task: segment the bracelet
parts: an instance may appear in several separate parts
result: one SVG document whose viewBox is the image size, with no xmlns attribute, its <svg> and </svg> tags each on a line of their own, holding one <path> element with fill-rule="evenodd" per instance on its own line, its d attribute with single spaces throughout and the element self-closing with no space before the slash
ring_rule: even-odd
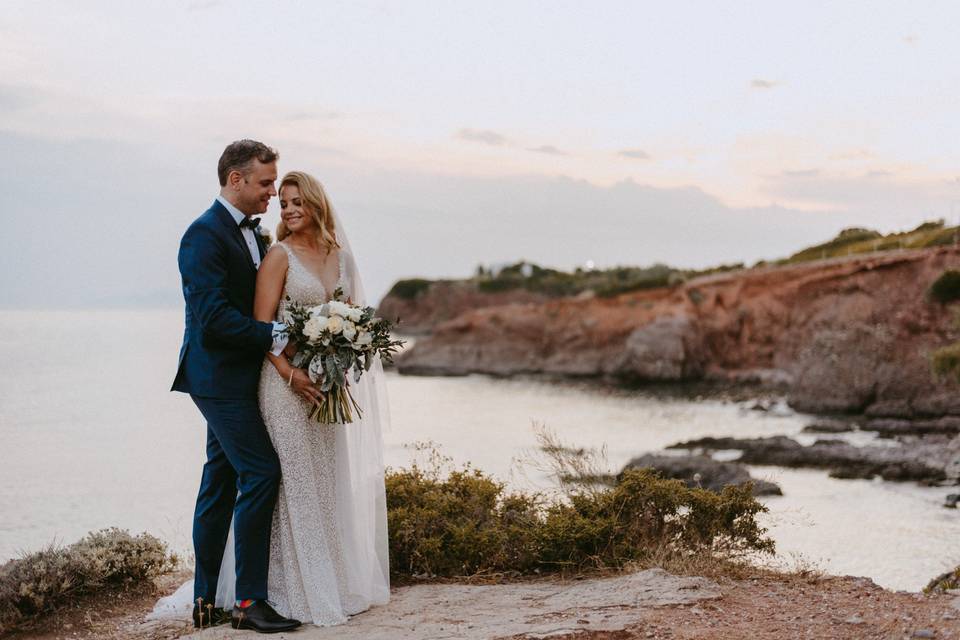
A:
<svg viewBox="0 0 960 640">
<path fill-rule="evenodd" d="M 292 366 L 291 368 L 290 375 L 289 374 L 288 383 L 288 387 L 292 387 L 292 378 L 295 370 Z"/>
</svg>

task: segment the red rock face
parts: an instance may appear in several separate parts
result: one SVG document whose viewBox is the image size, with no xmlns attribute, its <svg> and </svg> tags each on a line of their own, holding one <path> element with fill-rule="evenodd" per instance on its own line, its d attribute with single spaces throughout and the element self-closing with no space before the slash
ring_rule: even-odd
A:
<svg viewBox="0 0 960 640">
<path fill-rule="evenodd" d="M 546 296 L 521 289 L 487 294 L 479 292 L 473 285 L 464 282 L 452 281 L 439 281 L 431 284 L 428 290 L 411 299 L 406 299 L 393 295 L 386 296 L 378 307 L 378 315 L 393 321 L 400 317 L 399 333 L 406 335 L 422 335 L 432 332 L 439 324 L 454 318 L 467 311 L 490 306 L 497 306 L 514 303 L 543 302 L 547 300 Z"/>
<path fill-rule="evenodd" d="M 928 287 L 946 268 L 960 269 L 960 250 L 954 246 L 731 272 L 700 278 L 672 288 L 637 292 L 609 299 L 586 297 L 489 304 L 451 315 L 474 299 L 463 294 L 454 306 L 433 289 L 410 304 L 414 319 L 449 317 L 405 354 L 399 364 L 401 372 L 447 374 L 484 373 L 503 375 L 526 373 L 610 377 L 630 381 L 746 380 L 787 383 L 792 406 L 810 412 L 865 412 L 871 415 L 912 417 L 960 414 L 960 384 L 935 380 L 930 367 L 929 352 L 960 338 L 953 306 L 927 300 Z M 472 293 L 490 303 L 492 296 Z"/>
</svg>

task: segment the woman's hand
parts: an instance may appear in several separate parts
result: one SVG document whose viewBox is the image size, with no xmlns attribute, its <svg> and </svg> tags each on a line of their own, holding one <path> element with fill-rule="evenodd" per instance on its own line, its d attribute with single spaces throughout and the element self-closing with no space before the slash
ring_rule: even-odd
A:
<svg viewBox="0 0 960 640">
<path fill-rule="evenodd" d="M 317 404 L 320 396 L 321 392 L 313 383 L 308 374 L 304 369 L 296 368 L 292 368 L 290 373 L 286 376 L 291 388 L 312 404 Z"/>
</svg>

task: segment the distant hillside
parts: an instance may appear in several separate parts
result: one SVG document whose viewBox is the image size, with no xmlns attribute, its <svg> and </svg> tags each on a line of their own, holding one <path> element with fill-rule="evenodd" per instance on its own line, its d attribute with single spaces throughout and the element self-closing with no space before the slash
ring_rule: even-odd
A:
<svg viewBox="0 0 960 640">
<path fill-rule="evenodd" d="M 722 265 L 702 270 L 682 269 L 663 264 L 644 267 L 620 266 L 607 269 L 576 269 L 573 273 L 543 267 L 524 261 L 497 268 L 479 266 L 474 277 L 462 280 L 444 280 L 410 279 L 397 281 L 380 304 L 384 315 L 402 317 L 407 325 L 405 330 L 417 333 L 430 330 L 431 325 L 451 318 L 467 309 L 514 302 L 540 302 L 546 299 L 575 296 L 587 292 L 602 298 L 613 297 L 624 293 L 679 285 L 691 279 L 710 274 L 736 271 L 748 268 L 742 263 Z M 925 222 L 913 230 L 885 235 L 873 230 L 858 228 L 846 228 L 830 241 L 803 249 L 786 258 L 768 262 L 758 262 L 750 268 L 789 264 L 868 253 L 956 244 L 960 227 L 946 227 L 943 220 Z M 445 300 L 442 313 L 417 308 L 416 300 L 436 284 L 438 288 L 434 292 Z"/>
<path fill-rule="evenodd" d="M 911 231 L 892 233 L 885 236 L 876 231 L 862 228 L 849 228 L 842 231 L 833 239 L 821 244 L 806 248 L 784 259 L 778 260 L 774 264 L 787 264 L 836 257 L 902 249 L 914 249 L 957 244 L 960 227 L 946 227 L 943 219 L 935 221 L 925 222 Z"/>
</svg>

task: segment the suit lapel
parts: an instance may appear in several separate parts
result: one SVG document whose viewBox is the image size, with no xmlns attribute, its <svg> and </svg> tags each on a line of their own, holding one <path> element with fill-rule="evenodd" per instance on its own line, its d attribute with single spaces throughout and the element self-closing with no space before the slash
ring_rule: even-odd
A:
<svg viewBox="0 0 960 640">
<path fill-rule="evenodd" d="M 235 245 L 244 255 L 247 263 L 252 270 L 256 271 L 256 266 L 244 239 L 240 228 L 229 212 L 220 202 L 215 200 L 213 207 L 218 219 L 225 228 L 227 235 L 233 239 Z"/>
</svg>

